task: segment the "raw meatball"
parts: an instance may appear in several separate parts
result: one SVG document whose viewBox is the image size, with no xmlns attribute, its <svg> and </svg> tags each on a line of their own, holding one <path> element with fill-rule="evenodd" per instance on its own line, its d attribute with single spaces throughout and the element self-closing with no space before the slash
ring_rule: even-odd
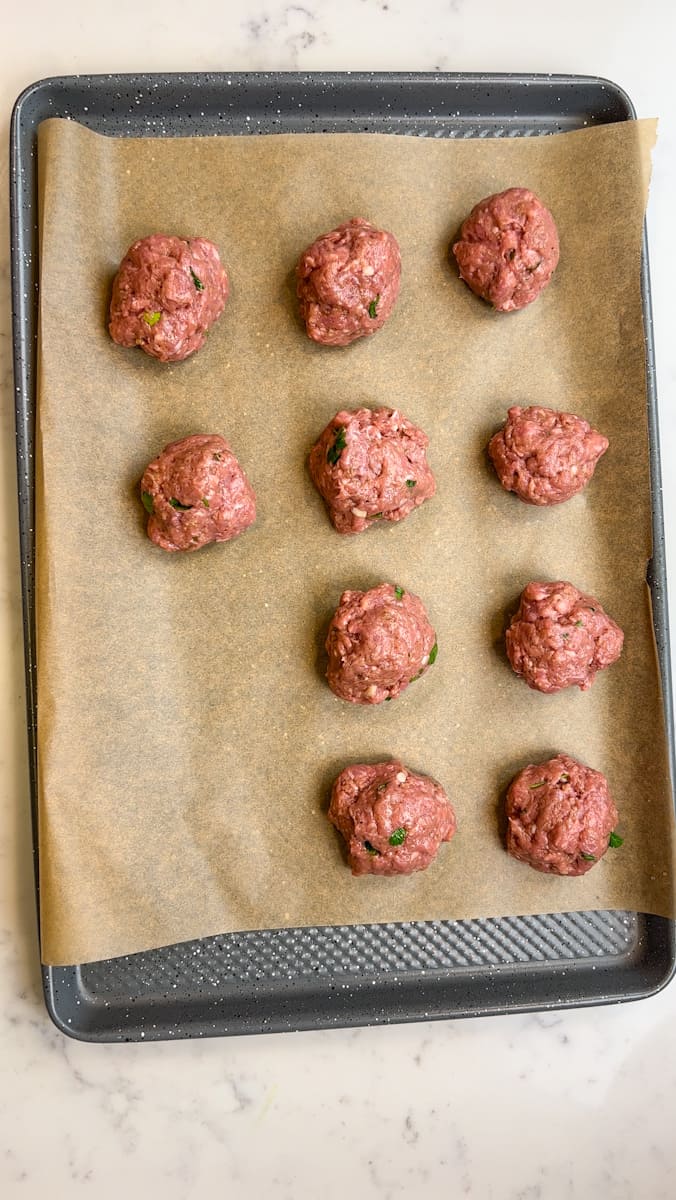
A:
<svg viewBox="0 0 676 1200">
<path fill-rule="evenodd" d="M 182 361 L 205 344 L 206 333 L 222 312 L 229 293 L 228 279 L 215 244 L 203 238 L 186 239 L 156 234 L 134 242 L 123 259 L 113 284 L 109 330 L 113 341 L 125 347 L 138 346 L 148 354 L 164 362 Z"/>
<path fill-rule="evenodd" d="M 507 848 L 509 854 L 539 871 L 567 876 L 577 876 L 586 873 L 607 851 L 611 834 L 618 820 L 618 814 L 603 774 L 585 766 L 565 754 L 561 754 L 543 763 L 525 767 L 510 784 L 506 799 L 506 813 L 508 821 Z"/>
<path fill-rule="evenodd" d="M 506 490 L 515 492 L 520 499 L 530 504 L 546 506 L 564 502 L 583 489 L 593 475 L 597 462 L 609 447 L 608 439 L 592 428 L 587 421 L 575 415 L 542 407 L 531 406 L 526 408 L 510 407 L 505 425 L 490 441 L 488 451 L 501 483 Z"/>
<path fill-rule="evenodd" d="M 462 225 L 459 239 L 452 247 L 461 277 L 475 293 L 493 305 L 496 310 L 504 312 L 521 309 L 536 299 L 549 282 L 559 260 L 559 243 L 557 229 L 552 215 L 532 191 L 522 188 L 511 188 L 481 200 L 473 209 Z"/>
<path fill-rule="evenodd" d="M 397 760 L 374 765 L 358 764 L 345 768 L 334 782 L 328 815 L 345 840 L 352 874 L 405 875 L 424 869 L 433 861 L 442 842 L 451 840 L 457 826 L 454 811 L 443 789 L 429 777 L 412 772 Z"/>
<path fill-rule="evenodd" d="M 194 551 L 211 542 L 224 542 L 236 537 L 252 524 L 256 517 L 255 494 L 236 458 L 224 438 L 215 434 L 201 434 L 190 436 L 168 445 L 156 459 L 147 466 L 141 481 L 142 500 L 149 515 L 146 534 L 157 545 L 166 551 Z"/>
<path fill-rule="evenodd" d="M 530 688 L 546 693 L 554 693 L 571 686 L 586 690 L 592 685 L 596 672 L 609 666 L 619 658 L 625 636 L 617 624 L 605 613 L 597 599 L 580 591 L 569 582 L 559 581 L 550 583 L 530 582 L 522 593 L 519 607 L 506 632 L 506 651 L 514 671 L 524 679 Z"/>
<path fill-rule="evenodd" d="M 310 338 L 323 345 L 344 346 L 381 328 L 391 313 L 399 292 L 401 265 L 399 246 L 393 234 L 378 229 L 362 218 L 356 217 L 317 239 L 301 256 L 296 269 L 300 313 Z"/>
<path fill-rule="evenodd" d="M 340 534 L 357 533 L 369 527 L 375 520 L 400 521 L 435 493 L 436 484 L 426 459 L 427 435 L 396 410 L 384 408 L 374 410 L 340 411 L 327 426 L 310 453 L 309 466 L 311 477 L 327 504 L 331 521 Z"/>
<path fill-rule="evenodd" d="M 330 624 L 326 644 L 328 659 L 327 677 L 329 685 L 337 696 L 352 703 L 377 704 L 396 697 L 434 662 L 437 656 L 436 637 L 421 600 L 414 594 L 390 583 L 384 583 L 365 592 L 345 591 Z"/>
</svg>

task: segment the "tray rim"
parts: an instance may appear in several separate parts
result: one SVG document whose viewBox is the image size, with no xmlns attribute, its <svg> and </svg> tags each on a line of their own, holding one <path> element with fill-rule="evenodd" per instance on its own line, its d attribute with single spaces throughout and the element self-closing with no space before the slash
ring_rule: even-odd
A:
<svg viewBox="0 0 676 1200">
<path fill-rule="evenodd" d="M 606 77 L 568 72 L 457 72 L 393 70 L 275 71 L 222 70 L 218 71 L 173 71 L 166 72 L 113 72 L 84 73 L 67 76 L 43 76 L 26 85 L 18 95 L 13 105 L 12 116 L 19 115 L 32 95 L 56 86 L 88 85 L 107 86 L 114 80 L 136 87 L 182 81 L 191 83 L 199 87 L 208 82 L 279 80 L 285 83 L 361 83 L 376 84 L 382 82 L 414 85 L 419 82 L 461 86 L 468 82 L 502 85 L 506 83 L 518 85 L 524 83 L 551 86 L 577 86 L 590 84 L 606 90 L 624 105 L 628 119 L 635 119 L 637 114 L 634 104 L 626 90 L 616 82 Z"/>
<path fill-rule="evenodd" d="M 36 897 L 39 897 L 35 744 L 36 689 L 35 684 L 35 639 L 31 565 L 25 553 L 26 535 L 20 509 L 24 495 L 33 503 L 32 479 L 22 486 L 28 427 L 34 417 L 35 399 L 26 362 L 35 369 L 36 338 L 27 346 L 25 332 L 35 326 L 25 318 L 35 304 L 37 289 L 37 252 L 22 261 L 22 236 L 26 233 L 21 201 L 22 166 L 29 134 L 22 127 L 26 108 L 37 100 L 49 105 L 49 92 L 89 87 L 104 96 L 116 86 L 139 89 L 156 87 L 159 96 L 174 84 L 195 88 L 239 85 L 260 86 L 263 81 L 284 87 L 331 86 L 375 88 L 392 84 L 413 88 L 421 84 L 458 89 L 477 84 L 496 88 L 513 87 L 545 88 L 576 89 L 587 86 L 600 89 L 624 109 L 623 121 L 637 118 L 633 103 L 623 87 L 603 77 L 562 73 L 355 71 L 311 72 L 290 71 L 175 72 L 165 73 L 119 73 L 45 77 L 25 86 L 13 105 L 10 130 L 10 230 L 13 346 L 22 590 L 26 676 L 27 727 Z M 667 581 L 663 539 L 664 524 L 652 316 L 646 229 L 644 225 L 642 279 L 653 525 L 653 551 L 647 579 L 651 591 L 661 691 L 672 781 L 676 773 L 667 600 Z M 676 922 L 649 916 L 645 920 L 663 925 L 664 962 L 656 982 L 633 989 L 559 1002 L 534 1000 L 530 1003 L 478 1005 L 470 1011 L 438 1011 L 421 1017 L 413 1014 L 358 1013 L 353 1021 L 324 1014 L 310 1024 L 281 1022 L 279 1029 L 321 1028 L 388 1023 L 601 1005 L 647 998 L 664 988 L 676 974 Z M 54 984 L 55 968 L 42 964 L 44 1000 L 54 1025 L 67 1035 L 84 1041 L 121 1040 L 116 1038 L 100 1038 L 72 1028 L 59 1011 Z M 45 111 L 32 124 L 34 130 L 42 120 L 60 113 Z M 259 1031 L 245 1028 L 213 1031 L 217 1034 Z M 153 136 L 152 128 L 145 134 L 131 128 L 130 136 Z M 138 1032 L 127 1040 L 150 1040 Z M 28 211 L 35 217 L 35 193 Z M 473 114 L 465 118 L 476 123 L 481 114 Z M 73 964 L 68 970 L 78 972 L 83 964 Z M 27 276 L 34 288 L 26 289 Z M 125 136 L 110 130 L 108 136 Z M 39 936 L 39 903 L 36 916 Z M 265 1032 L 276 1027 L 267 1023 Z"/>
</svg>

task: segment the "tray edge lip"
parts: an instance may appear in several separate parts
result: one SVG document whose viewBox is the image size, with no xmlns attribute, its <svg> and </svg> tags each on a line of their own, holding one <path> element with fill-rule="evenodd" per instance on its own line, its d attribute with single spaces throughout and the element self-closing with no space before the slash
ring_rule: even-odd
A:
<svg viewBox="0 0 676 1200">
<path fill-rule="evenodd" d="M 41 77 L 24 86 L 15 99 L 11 108 L 10 136 L 11 140 L 30 100 L 57 87 L 72 86 L 78 82 L 86 86 L 103 86 L 117 80 L 136 84 L 147 81 L 169 83 L 179 80 L 199 84 L 208 81 L 235 80 L 242 83 L 248 80 L 258 82 L 264 79 L 279 79 L 283 82 L 358 82 L 369 83 L 402 81 L 413 84 L 421 82 L 468 83 L 520 84 L 524 82 L 568 87 L 584 85 L 593 85 L 606 90 L 623 104 L 629 120 L 637 119 L 635 104 L 624 87 L 608 77 L 566 72 L 529 72 L 525 71 L 485 72 L 478 71 L 460 72 L 445 71 L 359 70 L 314 71 L 250 71 L 240 70 L 198 71 L 81 73 L 61 76 L 49 75 Z"/>
<path fill-rule="evenodd" d="M 508 1007 L 503 1004 L 483 1005 L 473 1011 L 461 1010 L 454 1012 L 445 1011 L 427 1014 L 425 1020 L 432 1023 L 493 1017 L 526 1015 L 541 1012 L 563 1012 L 633 1003 L 655 997 L 674 981 L 676 974 L 676 958 L 671 957 L 666 970 L 656 983 L 636 989 L 629 993 L 609 992 L 580 1001 L 572 1000 L 563 1002 L 520 1004 Z M 362 1020 L 359 1012 L 354 1020 L 324 1018 L 319 1023 L 311 1024 L 297 1021 L 293 1024 L 270 1022 L 268 1028 L 254 1028 L 216 1029 L 199 1040 L 215 1037 L 245 1037 L 294 1032 L 326 1032 L 334 1029 L 357 1028 L 379 1028 L 418 1023 L 421 1019 L 416 1015 L 371 1021 Z M 88 1031 L 72 1026 L 60 1015 L 55 1002 L 51 967 L 41 965 L 45 1006 L 52 1023 L 61 1034 L 71 1040 L 92 1045 L 152 1044 L 160 1042 L 193 1040 L 195 1036 L 189 1033 L 176 1038 L 169 1037 L 163 1030 L 162 1035 L 145 1038 L 137 1025 L 129 1037 L 90 1036 Z"/>
</svg>

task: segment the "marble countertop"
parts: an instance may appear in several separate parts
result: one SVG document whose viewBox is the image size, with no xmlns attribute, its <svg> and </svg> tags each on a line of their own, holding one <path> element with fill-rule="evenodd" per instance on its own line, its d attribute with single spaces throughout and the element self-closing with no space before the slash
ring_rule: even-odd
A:
<svg viewBox="0 0 676 1200">
<path fill-rule="evenodd" d="M 174 1200 L 214 1194 L 236 1200 L 334 1200 L 338 1197 L 505 1200 L 666 1200 L 676 1194 L 676 986 L 635 1004 L 549 1014 L 169 1044 L 97 1046 L 66 1040 L 48 1021 L 41 996 L 35 928 L 25 736 L 22 643 L 18 573 L 8 280 L 6 153 L 0 168 L 0 374 L 2 427 L 0 529 L 0 668 L 4 685 L 0 702 L 0 1189 L 2 1197 L 157 1195 Z M 571 72 L 609 77 L 627 89 L 640 116 L 660 116 L 648 218 L 658 374 L 668 560 L 676 563 L 676 385 L 674 196 L 676 192 L 676 97 L 671 83 L 676 12 L 669 0 L 548 2 L 515 10 L 494 0 L 348 0 L 340 4 L 275 0 L 194 0 L 189 7 L 172 0 L 121 0 L 104 10 L 80 0 L 33 0 L 33 4 L 6 6 L 0 53 L 3 136 L 6 143 L 11 103 L 26 84 L 44 76 L 109 71 L 386 69 Z M 673 609 L 676 578 L 670 571 Z"/>
</svg>

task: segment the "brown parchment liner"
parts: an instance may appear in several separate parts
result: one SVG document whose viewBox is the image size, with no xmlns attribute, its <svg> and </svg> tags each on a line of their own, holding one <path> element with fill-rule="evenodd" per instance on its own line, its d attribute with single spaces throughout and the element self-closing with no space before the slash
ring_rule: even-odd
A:
<svg viewBox="0 0 676 1200">
<path fill-rule="evenodd" d="M 453 141 L 377 135 L 294 135 L 153 140 L 105 138 L 61 119 L 40 126 L 41 302 L 37 516 L 40 873 L 43 957 L 49 963 L 87 961 L 232 929 L 470 917 L 598 908 L 629 909 L 673 916 L 673 811 L 645 572 L 651 548 L 648 444 L 639 261 L 655 123 L 647 120 L 540 138 Z M 334 532 L 305 469 L 310 445 L 339 406 L 395 405 L 429 433 L 438 494 L 405 522 L 344 539 Z M 156 231 L 208 236 L 218 244 L 231 276 L 232 297 L 202 351 L 182 365 L 166 365 L 112 343 L 105 328 L 111 277 L 131 241 Z M 349 762 L 392 757 L 441 780 L 456 806 L 460 830 L 427 872 L 406 879 L 352 878 L 325 812 L 332 778 Z M 505 787 L 517 768 L 563 750 L 608 774 L 625 843 L 580 880 L 545 877 L 507 858 L 499 814 Z M 333 696 L 323 680 L 325 627 L 343 589 L 390 580 L 422 596 L 438 635 L 438 663 L 397 701 L 374 708 L 347 705 Z M 136 484 L 146 464 L 173 438 L 211 430 L 226 435 L 257 490 L 256 526 L 234 542 L 186 556 L 165 554 L 148 543 Z M 346 349 L 324 349 L 309 342 L 297 320 L 291 269 L 313 237 L 356 214 L 395 232 L 404 257 L 401 298 L 384 330 Z M 569 579 L 597 596 L 627 634 L 621 662 L 599 676 L 591 691 L 540 696 L 512 674 L 501 646 L 505 614 L 529 579 Z M 468 292 L 446 260 L 450 238 L 477 199 L 513 184 L 532 188 L 553 210 L 561 236 L 561 264 L 544 296 L 520 314 L 498 315 Z M 511 403 L 541 403 L 582 413 L 611 439 L 588 491 L 551 511 L 532 509 L 502 491 L 485 458 L 485 445 Z"/>
</svg>

